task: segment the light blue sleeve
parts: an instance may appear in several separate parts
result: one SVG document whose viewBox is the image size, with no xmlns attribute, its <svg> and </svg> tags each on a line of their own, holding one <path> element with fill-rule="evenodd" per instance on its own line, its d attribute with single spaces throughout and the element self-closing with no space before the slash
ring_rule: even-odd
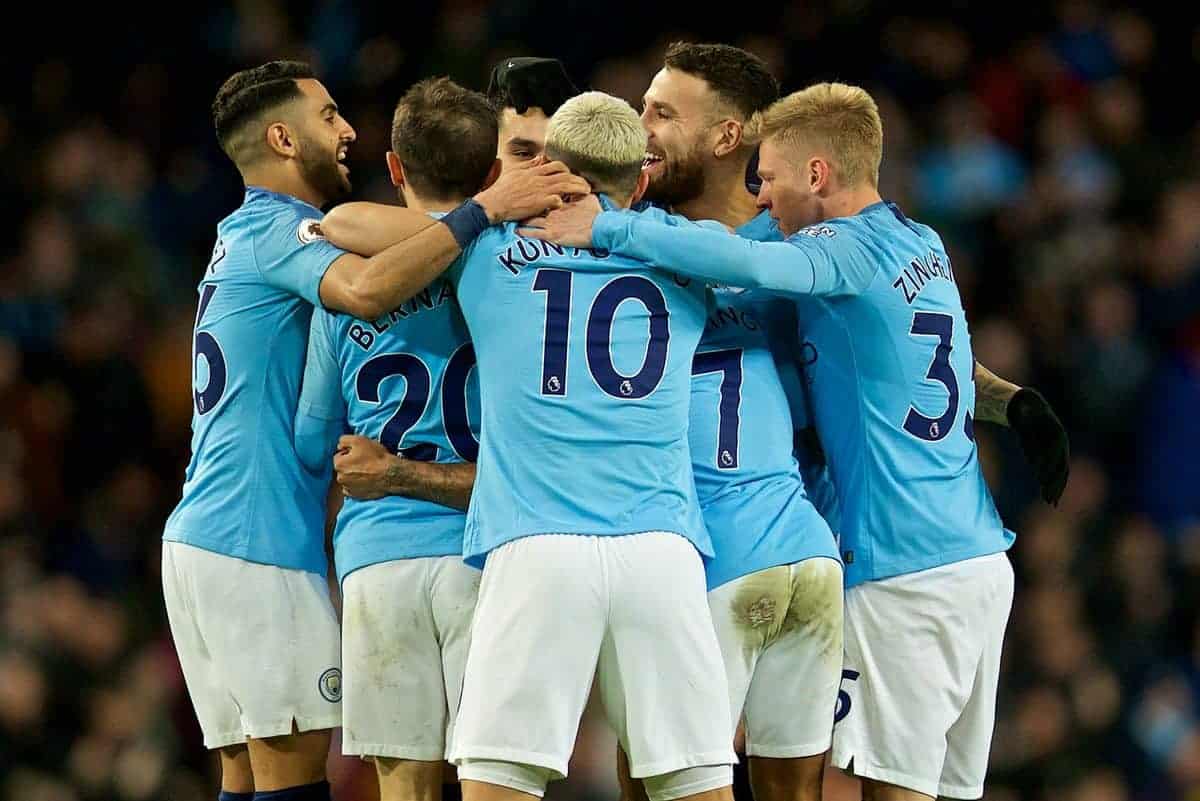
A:
<svg viewBox="0 0 1200 801">
<path fill-rule="evenodd" d="M 255 243 L 254 257 L 260 276 L 268 285 L 297 295 L 320 309 L 319 285 L 329 266 L 347 252 L 327 241 L 319 232 L 319 219 L 302 219 L 296 214 L 282 214 L 273 219 Z"/>
<path fill-rule="evenodd" d="M 294 427 L 295 449 L 303 465 L 312 473 L 322 475 L 331 465 L 331 460 L 338 438 L 345 428 L 347 412 L 341 389 L 340 369 L 331 339 L 334 315 L 319 308 L 313 312 L 304 374 Z"/>
<path fill-rule="evenodd" d="M 683 227 L 717 231 L 724 233 L 729 233 L 729 229 L 723 224 L 714 220 L 702 220 L 694 221 L 680 215 L 672 214 L 652 205 L 638 213 L 642 219 L 655 222 L 674 227 Z"/>
<path fill-rule="evenodd" d="M 783 242 L 756 242 L 709 228 L 683 226 L 633 213 L 609 211 L 599 215 L 593 225 L 593 246 L 711 283 L 750 288 L 759 288 L 788 295 L 852 295 L 861 293 L 873 280 L 877 267 L 849 227 L 826 223 L 803 230 Z"/>
</svg>

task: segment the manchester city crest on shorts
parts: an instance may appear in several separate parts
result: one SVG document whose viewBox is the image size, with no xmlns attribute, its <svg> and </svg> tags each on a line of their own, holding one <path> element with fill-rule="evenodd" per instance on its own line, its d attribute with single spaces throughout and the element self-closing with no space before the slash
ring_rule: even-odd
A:
<svg viewBox="0 0 1200 801">
<path fill-rule="evenodd" d="M 318 687 L 321 694 L 326 700 L 332 703 L 340 702 L 342 693 L 341 682 L 341 672 L 339 668 L 334 667 L 326 670 L 322 673 L 318 681 Z"/>
</svg>

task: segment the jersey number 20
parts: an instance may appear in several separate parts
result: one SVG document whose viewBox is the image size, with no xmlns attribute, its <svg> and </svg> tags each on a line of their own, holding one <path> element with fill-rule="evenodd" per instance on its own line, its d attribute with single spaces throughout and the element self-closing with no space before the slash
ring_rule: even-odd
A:
<svg viewBox="0 0 1200 801">
<path fill-rule="evenodd" d="M 419 461 L 434 461 L 438 455 L 436 445 L 421 443 L 401 448 L 401 444 L 409 431 L 423 416 L 433 391 L 433 377 L 427 364 L 416 355 L 405 353 L 390 353 L 374 357 L 361 366 L 355 380 L 357 398 L 362 402 L 375 405 L 381 402 L 381 385 L 391 377 L 403 377 L 405 384 L 404 394 L 396 410 L 383 426 L 379 436 L 380 442 L 389 450 Z M 449 359 L 441 378 L 441 402 L 443 428 L 452 447 L 461 459 L 472 462 L 477 461 L 479 446 L 471 430 L 468 418 L 466 391 L 468 376 L 477 363 L 473 345 L 468 343 L 460 346 Z"/>
</svg>

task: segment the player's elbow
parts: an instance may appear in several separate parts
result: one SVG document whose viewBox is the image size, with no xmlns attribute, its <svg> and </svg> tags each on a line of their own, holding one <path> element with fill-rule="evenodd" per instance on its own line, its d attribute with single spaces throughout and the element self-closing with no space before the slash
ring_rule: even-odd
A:
<svg viewBox="0 0 1200 801">
<path fill-rule="evenodd" d="M 323 216 L 321 223 L 321 232 L 326 239 L 333 244 L 344 249 L 352 249 L 348 247 L 351 241 L 353 232 L 352 214 L 343 206 L 336 207 Z"/>
<path fill-rule="evenodd" d="M 346 311 L 355 317 L 364 320 L 375 320 L 383 316 L 390 310 L 383 299 L 354 286 L 348 294 Z"/>
<path fill-rule="evenodd" d="M 360 264 L 355 264 L 348 270 L 329 270 L 322 281 L 319 290 L 322 304 L 328 309 L 348 314 L 359 319 L 368 320 L 375 320 L 387 313 L 388 298 L 377 289 L 372 289 L 368 283 L 369 279 L 364 273 L 366 268 Z M 357 258 L 344 255 L 342 259 Z"/>
<path fill-rule="evenodd" d="M 305 470 L 314 475 L 321 475 L 327 467 L 328 455 L 323 452 L 315 437 L 297 436 L 294 445 L 298 459 Z"/>
</svg>

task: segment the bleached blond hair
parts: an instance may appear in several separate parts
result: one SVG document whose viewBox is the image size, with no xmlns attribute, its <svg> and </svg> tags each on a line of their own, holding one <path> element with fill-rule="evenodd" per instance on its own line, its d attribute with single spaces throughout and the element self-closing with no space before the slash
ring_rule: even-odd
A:
<svg viewBox="0 0 1200 801">
<path fill-rule="evenodd" d="M 759 132 L 763 139 L 772 139 L 788 145 L 812 148 L 828 155 L 834 175 L 841 185 L 848 187 L 867 183 L 877 187 L 882 153 L 882 124 L 877 105 L 869 93 L 859 87 L 840 83 L 819 83 L 784 97 L 769 107 L 764 114 Z"/>
<path fill-rule="evenodd" d="M 589 181 L 595 191 L 612 195 L 616 198 L 626 199 L 631 196 L 637 185 L 646 151 L 647 135 L 637 112 L 625 100 L 600 92 L 593 91 L 580 94 L 568 100 L 553 114 L 547 126 L 545 150 L 548 157 L 563 162 L 575 173 Z"/>
</svg>

